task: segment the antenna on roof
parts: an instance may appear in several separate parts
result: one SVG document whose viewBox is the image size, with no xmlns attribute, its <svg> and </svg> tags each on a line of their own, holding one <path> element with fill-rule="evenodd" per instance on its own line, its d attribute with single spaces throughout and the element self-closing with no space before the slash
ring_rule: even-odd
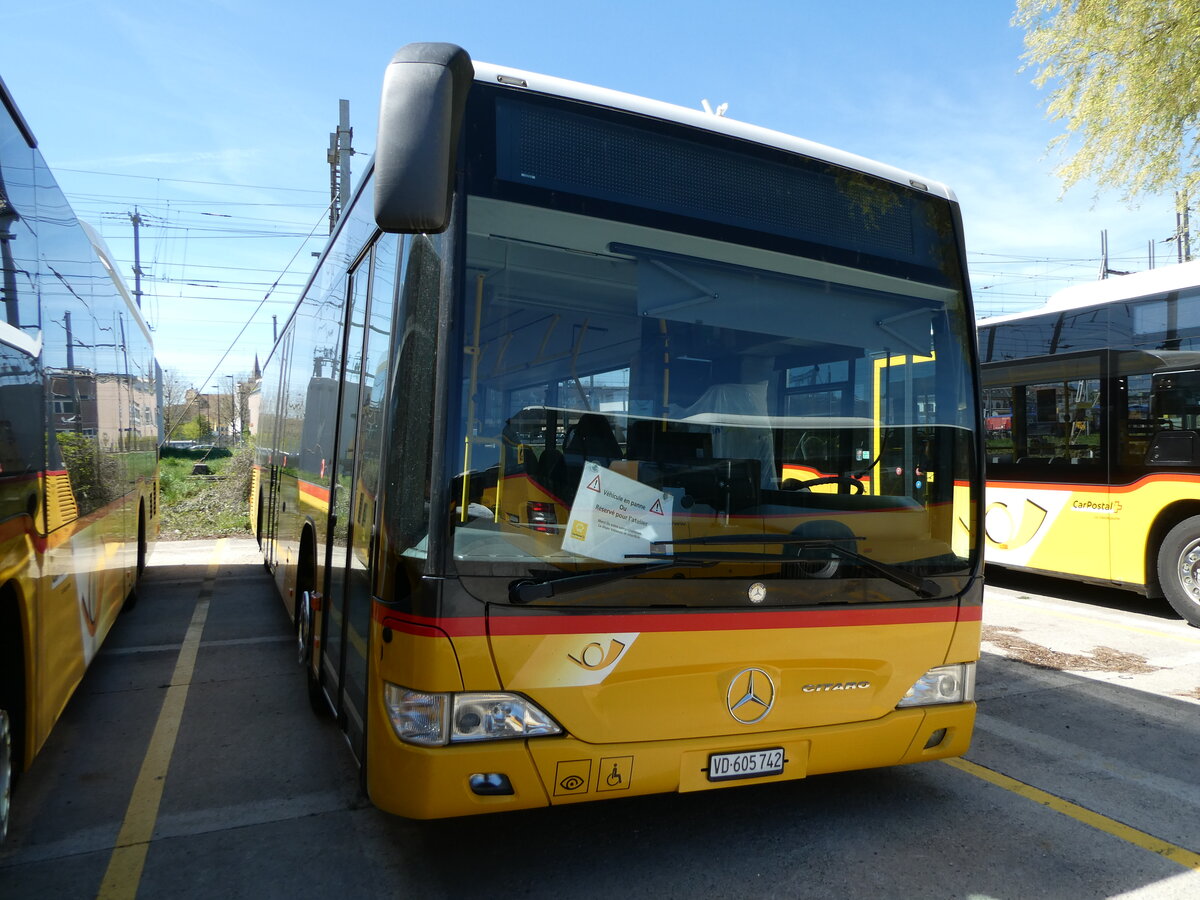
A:
<svg viewBox="0 0 1200 900">
<path fill-rule="evenodd" d="M 729 106 L 728 102 L 720 104 L 714 111 L 707 99 L 702 99 L 701 102 L 702 107 L 706 113 L 720 117 L 723 117 L 727 111 Z"/>
</svg>

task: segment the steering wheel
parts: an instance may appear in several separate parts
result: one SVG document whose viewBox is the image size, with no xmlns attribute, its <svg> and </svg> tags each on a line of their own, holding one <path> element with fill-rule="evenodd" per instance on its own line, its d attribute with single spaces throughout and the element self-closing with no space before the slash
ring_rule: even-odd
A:
<svg viewBox="0 0 1200 900">
<path fill-rule="evenodd" d="M 795 479 L 788 479 L 783 486 L 785 490 L 809 490 L 814 486 L 830 484 L 844 485 L 853 489 L 853 493 L 860 494 L 864 492 L 864 486 L 860 480 L 847 475 L 833 475 L 820 477 L 803 481 Z"/>
</svg>

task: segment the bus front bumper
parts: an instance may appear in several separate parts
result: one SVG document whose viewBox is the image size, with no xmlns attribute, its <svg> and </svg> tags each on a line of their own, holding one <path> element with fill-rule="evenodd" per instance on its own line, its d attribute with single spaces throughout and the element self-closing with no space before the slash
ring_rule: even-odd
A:
<svg viewBox="0 0 1200 900">
<path fill-rule="evenodd" d="M 974 702 L 898 710 L 876 721 L 753 734 L 615 744 L 589 744 L 567 736 L 421 748 L 400 742 L 389 728 L 372 728 L 369 737 L 367 788 L 372 802 L 384 811 L 415 819 L 441 818 L 669 792 L 686 792 L 798 779 L 812 775 L 897 765 L 963 755 L 969 747 L 975 714 Z M 712 781 L 708 773 L 711 755 L 778 748 L 784 752 L 781 774 Z"/>
</svg>

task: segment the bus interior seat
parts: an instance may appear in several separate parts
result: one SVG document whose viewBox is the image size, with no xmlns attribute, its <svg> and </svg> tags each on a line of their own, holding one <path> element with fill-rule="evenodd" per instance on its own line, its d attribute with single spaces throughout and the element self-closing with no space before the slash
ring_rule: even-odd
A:
<svg viewBox="0 0 1200 900">
<path fill-rule="evenodd" d="M 811 433 L 806 433 L 797 443 L 793 452 L 793 458 L 806 462 L 824 460 L 827 455 L 825 440 Z"/>
<path fill-rule="evenodd" d="M 572 504 L 586 461 L 593 461 L 605 466 L 624 457 L 611 425 L 605 416 L 594 413 L 586 413 L 572 426 L 567 429 L 561 451 L 549 446 L 542 452 L 536 467 L 535 480 L 552 494 L 568 505 Z"/>
<path fill-rule="evenodd" d="M 535 479 L 538 471 L 538 457 L 536 449 L 531 445 L 523 443 L 510 418 L 505 424 L 501 432 L 501 441 L 505 473 L 510 474 L 521 472 Z"/>
<path fill-rule="evenodd" d="M 577 465 L 581 470 L 584 461 L 594 461 L 606 466 L 614 460 L 624 458 L 619 444 L 607 417 L 594 413 L 585 413 L 565 434 L 562 452 L 569 466 Z"/>
<path fill-rule="evenodd" d="M 556 447 L 546 447 L 538 458 L 532 474 L 533 479 L 554 496 L 564 500 L 564 488 L 567 481 L 566 464 L 562 453 Z"/>
</svg>

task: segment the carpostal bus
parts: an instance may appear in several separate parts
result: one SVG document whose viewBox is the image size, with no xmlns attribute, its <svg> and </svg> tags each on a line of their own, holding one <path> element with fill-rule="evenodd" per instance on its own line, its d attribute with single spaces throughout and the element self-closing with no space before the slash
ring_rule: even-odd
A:
<svg viewBox="0 0 1200 900">
<path fill-rule="evenodd" d="M 386 71 L 376 153 L 264 369 L 261 439 L 251 509 L 266 558 L 293 620 L 312 701 L 344 727 L 374 804 L 407 817 L 429 818 L 775 781 L 963 754 L 972 732 L 981 607 L 979 528 L 982 447 L 974 329 L 956 200 L 943 185 L 804 141 L 709 114 L 480 62 L 450 44 L 412 44 L 399 51 Z"/>
<path fill-rule="evenodd" d="M 1189 262 L 1070 287 L 1057 293 L 1039 310 L 981 320 L 979 334 L 986 408 L 987 498 L 985 532 L 988 563 L 1118 587 L 1167 600 L 1190 624 L 1200 626 L 1200 262 Z"/>
<path fill-rule="evenodd" d="M 150 545 L 157 534 L 157 371 L 149 332 L 99 236 L 77 220 L 45 162 L 32 133 L 5 86 L 0 82 L 0 261 L 3 309 L 0 313 L 0 790 L 0 833 L 7 828 L 13 778 L 32 763 L 123 606 L 129 606 Z"/>
</svg>

